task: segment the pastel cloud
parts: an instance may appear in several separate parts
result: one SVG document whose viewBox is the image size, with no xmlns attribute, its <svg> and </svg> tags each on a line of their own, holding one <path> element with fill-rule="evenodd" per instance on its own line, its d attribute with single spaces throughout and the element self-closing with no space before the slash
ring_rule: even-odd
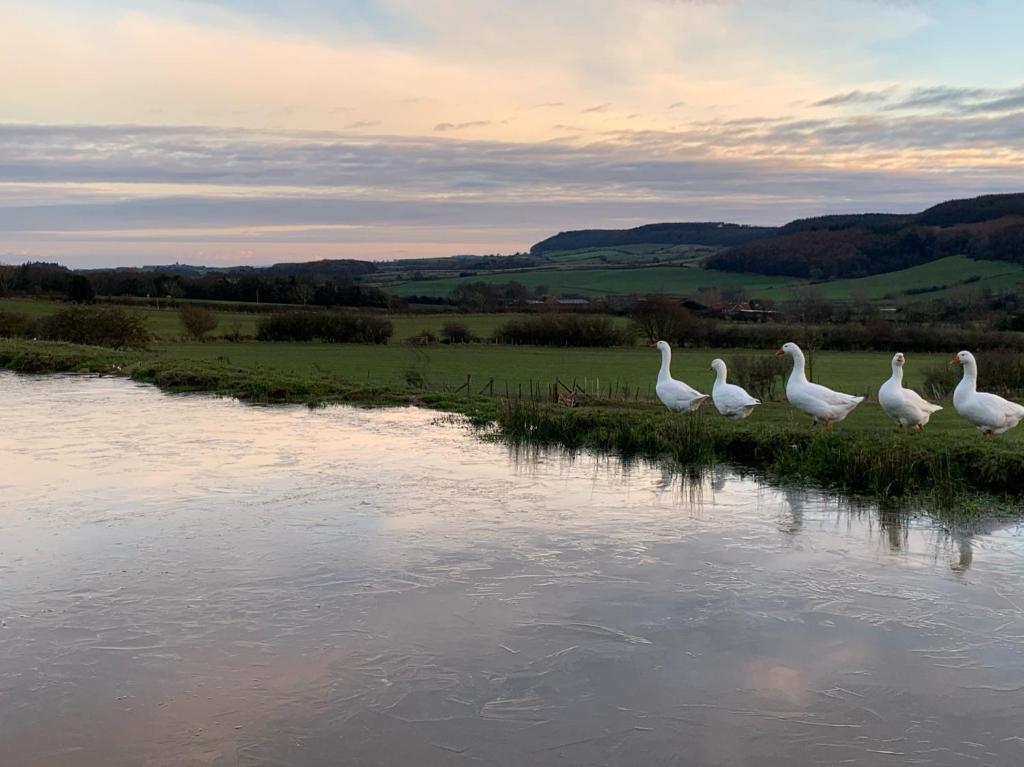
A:
<svg viewBox="0 0 1024 767">
<path fill-rule="evenodd" d="M 557 229 L 591 226 L 627 226 L 663 219 L 722 219 L 770 223 L 820 212 L 871 209 L 916 210 L 934 201 L 964 194 L 1014 190 L 1020 182 L 1016 171 L 990 163 L 991 146 L 1024 138 L 1022 119 L 981 126 L 966 116 L 960 121 L 908 122 L 897 132 L 857 121 L 729 122 L 688 132 L 631 131 L 610 133 L 597 143 L 527 143 L 368 136 L 318 131 L 269 131 L 202 128 L 90 126 L 0 126 L 0 230 L 1 254 L 24 250 L 94 261 L 129 253 L 137 258 L 221 261 L 342 256 L 371 257 L 521 249 Z M 963 152 L 964 127 L 980 156 L 954 176 L 922 165 L 894 172 L 823 166 L 818 155 L 869 145 L 874 152 Z M 729 146 L 761 147 L 745 157 L 728 157 Z M 711 130 L 712 139 L 706 147 L 698 143 Z"/>
<path fill-rule="evenodd" d="M 985 62 L 1018 55 L 1019 48 L 992 32 L 979 33 L 943 4 L 873 0 L 692 1 L 648 0 L 304 0 L 294 3 L 229 0 L 160 0 L 142 5 L 124 0 L 44 0 L 4 4 L 5 41 L 0 58 L 0 260 L 21 252 L 100 261 L 105 257 L 238 259 L 352 255 L 368 257 L 520 248 L 556 229 L 695 217 L 767 222 L 837 210 L 917 208 L 948 197 L 1017 188 L 1024 154 L 1024 85 L 985 68 Z M 1024 11 L 1009 0 L 992 0 L 973 11 L 978 29 L 1004 29 L 1024 20 Z M 959 45 L 957 65 L 922 54 Z"/>
<path fill-rule="evenodd" d="M 873 104 L 886 101 L 889 96 L 889 91 L 867 91 L 856 89 L 845 93 L 837 94 L 815 102 L 811 106 L 820 107 L 828 107 Z"/>
</svg>

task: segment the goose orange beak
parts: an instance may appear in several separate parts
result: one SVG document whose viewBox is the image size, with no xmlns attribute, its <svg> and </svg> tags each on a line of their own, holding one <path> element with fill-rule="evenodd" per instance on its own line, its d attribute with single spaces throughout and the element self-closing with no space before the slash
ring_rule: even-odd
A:
<svg viewBox="0 0 1024 767">
<path fill-rule="evenodd" d="M 657 345 L 653 343 L 647 345 L 647 348 L 657 348 Z"/>
<path fill-rule="evenodd" d="M 775 352 L 775 356 L 782 356 L 786 353 L 780 348 Z"/>
<path fill-rule="evenodd" d="M 961 364 L 959 358 L 955 355 L 953 355 L 950 361 L 950 364 L 957 365 Z"/>
</svg>

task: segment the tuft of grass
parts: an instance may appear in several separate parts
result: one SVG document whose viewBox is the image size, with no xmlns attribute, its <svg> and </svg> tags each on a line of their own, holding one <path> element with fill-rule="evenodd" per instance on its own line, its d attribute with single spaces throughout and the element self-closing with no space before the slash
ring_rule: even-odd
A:
<svg viewBox="0 0 1024 767">
<path fill-rule="evenodd" d="M 626 457 L 668 458 L 683 468 L 702 468 L 722 461 L 751 467 L 776 480 L 796 481 L 878 499 L 919 497 L 947 505 L 961 503 L 967 494 L 975 491 L 1003 495 L 1024 495 L 1024 453 L 1011 443 L 988 440 L 959 441 L 944 436 L 926 443 L 915 434 L 891 431 L 814 431 L 810 427 L 725 421 L 701 414 L 679 415 L 644 406 L 563 408 L 545 403 L 508 401 L 497 412 L 498 432 L 511 441 L 610 452 Z"/>
</svg>

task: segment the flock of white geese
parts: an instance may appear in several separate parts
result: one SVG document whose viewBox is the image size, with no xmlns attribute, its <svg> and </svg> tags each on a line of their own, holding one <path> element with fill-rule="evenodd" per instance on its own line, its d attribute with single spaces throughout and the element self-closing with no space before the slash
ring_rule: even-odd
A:
<svg viewBox="0 0 1024 767">
<path fill-rule="evenodd" d="M 951 363 L 962 366 L 964 375 L 954 391 L 953 406 L 959 414 L 987 435 L 1000 434 L 1013 428 L 1024 419 L 1024 407 L 994 394 L 977 391 L 977 363 L 970 351 L 962 351 L 953 356 Z M 792 342 L 784 344 L 775 354 L 790 356 L 794 363 L 785 388 L 788 402 L 827 428 L 844 419 L 865 398 L 839 392 L 809 381 L 805 371 L 805 357 L 799 346 Z M 922 430 L 932 415 L 943 407 L 927 401 L 916 392 L 903 386 L 904 354 L 896 353 L 892 360 L 892 375 L 880 388 L 878 394 L 879 405 L 899 426 Z M 666 407 L 676 412 L 689 412 L 697 410 L 709 396 L 672 377 L 670 372 L 671 348 L 666 341 L 659 341 L 651 346 L 660 350 L 662 359 L 656 387 L 657 396 Z M 710 365 L 717 375 L 710 396 L 719 414 L 738 420 L 748 417 L 761 402 L 741 387 L 727 382 L 727 367 L 722 359 L 714 359 Z"/>
</svg>

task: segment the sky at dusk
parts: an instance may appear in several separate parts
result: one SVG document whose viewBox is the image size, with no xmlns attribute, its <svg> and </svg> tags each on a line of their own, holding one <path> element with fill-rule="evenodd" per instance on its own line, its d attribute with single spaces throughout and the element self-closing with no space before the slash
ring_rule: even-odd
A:
<svg viewBox="0 0 1024 767">
<path fill-rule="evenodd" d="M 822 212 L 915 211 L 945 199 L 1024 189 L 1024 4 L 1011 0 L 367 0 L 155 0 L 151 2 L 68 0 L 0 1 L 0 262 L 54 259 L 75 267 L 183 262 L 219 265 L 327 258 L 387 259 L 462 253 L 515 252 L 561 229 L 627 227 L 655 221 L 720 220 L 771 225 Z"/>
</svg>

